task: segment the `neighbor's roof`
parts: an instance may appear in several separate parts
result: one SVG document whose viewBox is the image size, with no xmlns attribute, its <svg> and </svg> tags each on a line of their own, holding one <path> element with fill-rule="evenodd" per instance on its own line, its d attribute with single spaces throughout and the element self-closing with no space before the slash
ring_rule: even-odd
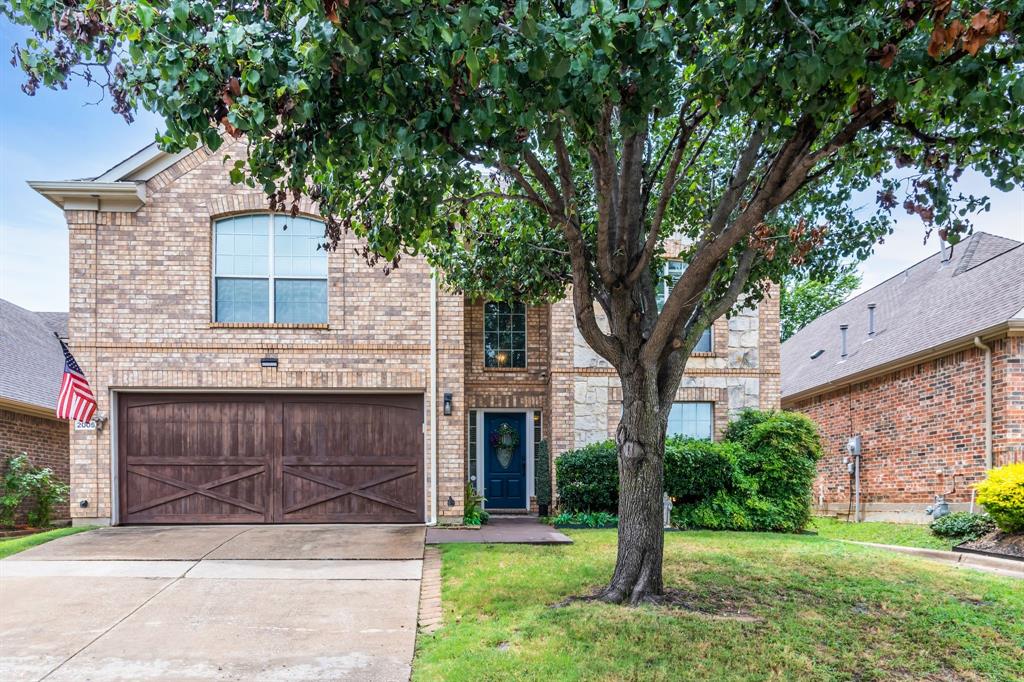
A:
<svg viewBox="0 0 1024 682">
<path fill-rule="evenodd" d="M 786 399 L 811 394 L 897 365 L 901 359 L 921 355 L 958 341 L 970 341 L 973 336 L 1013 321 L 1024 323 L 1024 243 L 979 231 L 953 248 L 948 262 L 943 262 L 943 253 L 937 253 L 816 319 L 783 343 L 781 349 L 782 398 Z M 868 340 L 868 303 L 876 303 L 876 335 Z M 841 324 L 848 324 L 847 359 L 841 359 Z M 825 351 L 814 360 L 811 356 L 820 350 Z"/>
<path fill-rule="evenodd" d="M 43 410 L 54 410 L 63 373 L 64 361 L 63 354 L 53 332 L 56 331 L 66 338 L 67 330 L 67 313 L 46 312 L 37 314 L 0 298 L 0 401 L 8 401 Z"/>
</svg>

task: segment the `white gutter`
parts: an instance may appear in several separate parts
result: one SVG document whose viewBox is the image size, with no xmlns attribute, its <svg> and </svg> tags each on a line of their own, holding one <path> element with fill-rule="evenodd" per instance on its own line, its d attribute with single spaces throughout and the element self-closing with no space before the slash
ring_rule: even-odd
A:
<svg viewBox="0 0 1024 682">
<path fill-rule="evenodd" d="M 29 181 L 28 185 L 63 210 L 85 210 L 123 212 L 137 212 L 145 203 L 146 196 L 144 183 L 128 182 L 64 181 L 57 182 Z"/>
<path fill-rule="evenodd" d="M 993 468 L 993 461 L 992 418 L 993 414 L 992 405 L 992 364 L 991 347 L 983 343 L 977 335 L 973 340 L 974 346 L 984 351 L 985 357 L 984 373 L 985 393 L 985 453 L 987 470 Z"/>
<path fill-rule="evenodd" d="M 437 293 L 436 274 L 432 269 L 430 283 L 430 414 L 431 433 L 430 438 L 431 511 L 431 515 L 427 525 L 436 525 L 438 520 L 438 500 L 439 488 L 437 478 L 438 427 L 437 410 L 437 385 L 438 363 L 437 332 Z"/>
</svg>

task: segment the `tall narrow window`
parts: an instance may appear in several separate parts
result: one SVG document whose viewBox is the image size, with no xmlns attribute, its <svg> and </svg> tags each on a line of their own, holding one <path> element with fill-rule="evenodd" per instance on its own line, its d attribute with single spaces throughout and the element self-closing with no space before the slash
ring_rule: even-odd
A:
<svg viewBox="0 0 1024 682">
<path fill-rule="evenodd" d="M 526 350 L 526 310 L 524 303 L 489 302 L 484 305 L 484 350 L 485 366 L 491 368 L 525 368 L 527 363 Z"/>
<path fill-rule="evenodd" d="M 679 260 L 666 260 L 665 265 L 665 278 L 656 291 L 656 298 L 659 311 L 662 309 L 672 290 L 686 269 L 686 264 Z M 710 328 L 704 330 L 693 350 L 695 352 L 712 352 L 712 333 Z"/>
<path fill-rule="evenodd" d="M 713 402 L 677 402 L 672 405 L 669 416 L 667 432 L 667 436 L 681 436 L 689 438 L 712 440 L 713 436 Z"/>
<path fill-rule="evenodd" d="M 481 489 L 477 480 L 477 410 L 468 410 L 468 423 L 467 434 L 468 438 L 467 447 L 467 481 L 472 484 L 474 488 L 478 493 Z"/>
<path fill-rule="evenodd" d="M 221 322 L 327 323 L 327 256 L 325 251 L 316 249 L 323 237 L 323 224 L 310 218 L 264 214 L 232 217 L 216 221 L 214 228 L 214 279 L 215 283 L 214 320 Z"/>
</svg>

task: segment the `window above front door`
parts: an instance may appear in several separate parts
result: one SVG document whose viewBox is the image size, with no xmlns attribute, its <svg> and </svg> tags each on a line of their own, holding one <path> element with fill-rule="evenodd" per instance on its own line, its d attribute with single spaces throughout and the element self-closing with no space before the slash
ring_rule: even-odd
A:
<svg viewBox="0 0 1024 682">
<path fill-rule="evenodd" d="M 486 368 L 523 368 L 527 367 L 526 324 L 526 306 L 521 302 L 487 302 L 484 306 L 484 359 Z"/>
<path fill-rule="evenodd" d="M 324 236 L 323 223 L 309 218 L 266 214 L 254 214 L 221 219 L 214 222 L 214 322 L 294 323 L 311 324 L 327 322 L 327 252 L 317 248 Z"/>
<path fill-rule="evenodd" d="M 661 311 L 673 288 L 686 269 L 686 263 L 680 260 L 672 260 L 665 261 L 664 277 L 656 290 L 656 298 L 658 310 Z M 712 332 L 710 327 L 705 329 L 692 352 L 705 353 L 712 353 Z"/>
</svg>

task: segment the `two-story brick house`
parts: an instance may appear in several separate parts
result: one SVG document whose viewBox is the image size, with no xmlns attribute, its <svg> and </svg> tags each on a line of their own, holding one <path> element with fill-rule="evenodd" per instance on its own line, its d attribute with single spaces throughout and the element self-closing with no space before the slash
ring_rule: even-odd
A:
<svg viewBox="0 0 1024 682">
<path fill-rule="evenodd" d="M 231 185 L 221 156 L 204 149 L 170 156 L 151 146 L 92 180 L 30 183 L 65 211 L 70 237 L 70 345 L 97 393 L 100 413 L 110 418 L 101 431 L 71 433 L 72 513 L 78 523 L 325 522 L 443 522 L 461 519 L 465 483 L 472 480 L 492 509 L 529 510 L 533 501 L 533 449 L 543 437 L 555 453 L 613 435 L 620 411 L 621 393 L 613 370 L 590 351 L 577 333 L 570 301 L 541 306 L 474 301 L 439 289 L 426 262 L 409 257 L 389 276 L 365 264 L 351 234 L 330 254 L 316 248 L 323 235 L 314 206 L 304 203 L 300 217 L 269 214 L 263 194 Z M 721 431 L 730 413 L 748 406 L 777 407 L 779 398 L 777 301 L 773 299 L 730 320 L 719 320 L 687 369 L 670 429 L 710 438 Z"/>
<path fill-rule="evenodd" d="M 827 452 L 819 463 L 814 497 L 820 513 L 846 514 L 858 508 L 861 520 L 898 520 L 922 523 L 932 520 L 924 511 L 940 495 L 954 511 L 971 509 L 973 486 L 992 468 L 1024 460 L 1024 243 L 980 231 L 954 247 L 948 247 L 814 320 L 782 344 L 782 405 L 787 409 L 804 412 L 818 424 Z M 859 473 L 845 445 L 856 436 L 861 444 Z"/>
</svg>

